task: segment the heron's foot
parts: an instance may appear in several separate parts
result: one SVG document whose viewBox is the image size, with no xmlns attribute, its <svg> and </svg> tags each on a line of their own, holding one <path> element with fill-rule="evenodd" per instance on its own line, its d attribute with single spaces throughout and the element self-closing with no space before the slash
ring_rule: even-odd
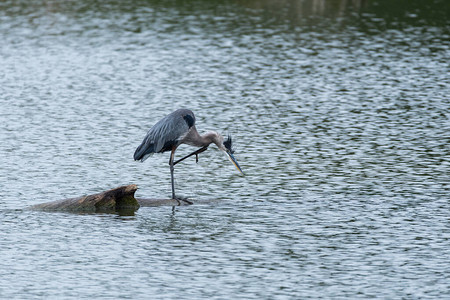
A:
<svg viewBox="0 0 450 300">
<path fill-rule="evenodd" d="M 172 198 L 178 202 L 178 206 L 182 205 L 181 204 L 181 200 L 182 201 L 188 204 L 188 205 L 192 205 L 194 203 L 191 201 L 187 199 L 189 198 L 184 197 L 180 197 L 176 196 L 175 198 Z"/>
</svg>

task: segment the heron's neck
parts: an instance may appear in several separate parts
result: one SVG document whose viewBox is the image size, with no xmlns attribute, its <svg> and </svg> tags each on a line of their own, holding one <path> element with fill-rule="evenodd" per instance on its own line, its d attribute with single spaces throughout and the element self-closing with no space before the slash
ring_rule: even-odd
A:
<svg viewBox="0 0 450 300">
<path fill-rule="evenodd" d="M 220 143 L 220 136 L 217 132 L 213 132 L 206 132 L 205 134 L 201 135 L 200 136 L 201 141 L 202 145 L 200 146 L 207 146 L 211 144 L 212 143 L 216 143 L 214 144 L 219 145 Z"/>
<path fill-rule="evenodd" d="M 219 146 L 220 145 L 221 135 L 218 133 L 213 131 L 200 135 L 197 131 L 197 130 L 193 128 L 193 129 L 190 133 L 190 137 L 188 137 L 187 143 L 192 145 L 194 146 L 203 147 L 208 146 L 212 143 L 214 143 Z"/>
</svg>

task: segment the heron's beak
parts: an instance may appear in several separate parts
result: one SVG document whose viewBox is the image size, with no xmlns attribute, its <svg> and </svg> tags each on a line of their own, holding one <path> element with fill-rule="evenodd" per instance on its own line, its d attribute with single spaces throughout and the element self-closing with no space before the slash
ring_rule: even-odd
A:
<svg viewBox="0 0 450 300">
<path fill-rule="evenodd" d="M 228 158 L 233 164 L 240 172 L 243 176 L 244 174 L 235 158 L 233 154 L 229 151 L 225 151 L 225 154 L 226 152 Z"/>
</svg>

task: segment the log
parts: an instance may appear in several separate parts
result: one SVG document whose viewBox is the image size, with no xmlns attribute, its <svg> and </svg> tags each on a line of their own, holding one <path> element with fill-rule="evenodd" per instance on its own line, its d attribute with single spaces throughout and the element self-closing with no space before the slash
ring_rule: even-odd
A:
<svg viewBox="0 0 450 300">
<path fill-rule="evenodd" d="M 137 189 L 137 185 L 131 184 L 132 185 L 123 186 L 100 193 L 74 198 L 65 199 L 36 205 L 29 207 L 34 210 L 51 211 L 85 212 L 89 212 L 93 213 L 100 212 L 133 212 L 139 209 L 139 202 L 135 199 L 134 194 Z"/>
<path fill-rule="evenodd" d="M 178 202 L 177 200 L 173 199 L 163 199 L 143 198 L 137 198 L 138 204 L 139 202 L 140 207 L 146 207 L 167 206 L 183 206 L 192 204 L 192 202 L 186 202 L 182 200 Z"/>
<path fill-rule="evenodd" d="M 34 205 L 29 209 L 44 211 L 62 211 L 78 213 L 109 213 L 132 214 L 141 207 L 170 206 L 180 206 L 192 204 L 193 203 L 187 200 L 187 199 L 179 201 L 172 199 L 137 198 L 134 195 L 137 189 L 137 185 L 131 184 L 132 185 L 123 186 L 96 194 L 60 200 Z"/>
</svg>

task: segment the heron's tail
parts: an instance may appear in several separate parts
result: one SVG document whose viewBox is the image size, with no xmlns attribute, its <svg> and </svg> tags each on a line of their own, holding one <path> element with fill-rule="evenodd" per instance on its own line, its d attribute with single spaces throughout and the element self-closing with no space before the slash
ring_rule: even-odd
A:
<svg viewBox="0 0 450 300">
<path fill-rule="evenodd" d="M 134 154 L 134 160 L 141 160 L 141 162 L 145 161 L 146 159 L 154 153 L 155 153 L 154 148 L 154 144 L 150 144 L 146 145 L 145 140 L 136 150 Z"/>
</svg>

